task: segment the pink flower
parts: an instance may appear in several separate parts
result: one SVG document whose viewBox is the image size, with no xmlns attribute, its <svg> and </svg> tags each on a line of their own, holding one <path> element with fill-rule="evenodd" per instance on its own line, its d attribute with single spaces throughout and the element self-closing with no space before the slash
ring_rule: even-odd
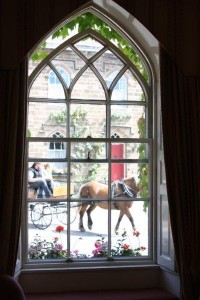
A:
<svg viewBox="0 0 200 300">
<path fill-rule="evenodd" d="M 73 250 L 73 253 L 77 256 L 79 252 L 79 250 Z"/>
<path fill-rule="evenodd" d="M 133 233 L 133 237 L 134 236 L 138 237 L 140 234 L 140 232 L 138 231 L 134 231 Z"/>
<path fill-rule="evenodd" d="M 61 244 L 56 244 L 55 247 L 55 249 L 61 251 L 63 249 L 63 245 Z"/>
<path fill-rule="evenodd" d="M 92 252 L 93 255 L 95 256 L 99 254 L 99 253 L 98 249 L 94 249 Z"/>
<path fill-rule="evenodd" d="M 103 249 L 102 245 L 100 244 L 98 248 L 97 249 L 100 253 Z"/>
<path fill-rule="evenodd" d="M 144 251 L 145 249 L 146 251 L 146 247 L 142 246 L 141 245 L 140 250 Z"/>
<path fill-rule="evenodd" d="M 98 248 L 101 246 L 101 243 L 97 241 L 96 241 L 94 245 L 97 249 Z"/>
</svg>

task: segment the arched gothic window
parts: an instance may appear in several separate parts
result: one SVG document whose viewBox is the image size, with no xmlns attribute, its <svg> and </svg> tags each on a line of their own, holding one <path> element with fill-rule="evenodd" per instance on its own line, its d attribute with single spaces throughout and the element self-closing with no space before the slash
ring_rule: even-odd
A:
<svg viewBox="0 0 200 300">
<path fill-rule="evenodd" d="M 73 22 L 78 26 L 81 18 L 86 19 L 92 25 L 83 30 L 72 29 L 72 23 L 67 23 L 57 30 L 60 34 L 57 43 L 57 47 L 49 48 L 47 57 L 40 62 L 30 64 L 30 68 L 28 104 L 29 109 L 28 120 L 28 128 L 32 136 L 27 138 L 28 149 L 32 149 L 31 144 L 44 143 L 44 148 L 49 144 L 49 151 L 44 158 L 42 148 L 35 148 L 36 155 L 34 159 L 28 155 L 27 163 L 34 161 L 47 162 L 58 166 L 57 173 L 65 176 L 55 177 L 62 193 L 58 196 L 58 188 L 56 195 L 62 203 L 59 218 L 55 219 L 55 206 L 41 217 L 37 214 L 44 209 L 44 204 L 37 204 L 36 199 L 32 199 L 31 214 L 31 221 L 40 235 L 40 239 L 51 243 L 53 237 L 51 229 L 52 223 L 59 227 L 60 221 L 65 231 L 62 234 L 63 251 L 57 252 L 56 256 L 49 256 L 44 248 L 44 258 L 41 253 L 34 254 L 31 247 L 38 244 L 34 237 L 32 229 L 27 222 L 28 246 L 26 262 L 36 262 L 42 258 L 41 262 L 45 264 L 47 257 L 55 263 L 55 259 L 61 259 L 66 264 L 66 259 L 72 262 L 83 262 L 98 263 L 112 260 L 114 264 L 135 262 L 139 263 L 150 262 L 154 258 L 153 247 L 153 193 L 153 87 L 153 74 L 149 63 L 131 37 L 125 36 L 122 31 L 104 18 L 100 19 L 94 12 L 89 11 L 74 17 Z M 83 199 L 85 204 L 93 211 L 93 227 L 89 220 L 89 229 L 92 234 L 87 234 L 88 230 L 79 215 L 74 214 L 74 208 L 82 205 Z M 102 191 L 105 184 L 106 193 L 95 194 L 90 184 L 83 189 L 83 185 L 93 181 L 97 182 L 98 191 Z M 62 92 L 49 97 L 49 85 L 59 84 Z M 57 65 L 62 63 L 73 75 L 67 80 Z M 102 33 L 115 31 L 117 29 L 119 43 Z M 41 134 L 36 127 L 45 123 L 45 132 Z M 61 157 L 52 157 L 50 153 L 62 152 Z M 71 29 L 70 37 L 65 34 L 68 24 Z M 45 203 L 50 204 L 52 200 L 45 198 Z M 76 230 L 80 232 L 81 239 L 77 238 Z M 98 21 L 98 26 L 93 26 L 94 20 Z M 108 29 L 101 32 L 101 25 Z M 41 234 L 41 229 L 45 229 L 45 234 Z M 53 129 L 56 133 L 50 136 Z M 120 189 L 116 195 L 116 187 Z M 47 79 L 46 74 L 51 75 Z M 57 35 L 52 33 L 53 38 Z"/>
</svg>

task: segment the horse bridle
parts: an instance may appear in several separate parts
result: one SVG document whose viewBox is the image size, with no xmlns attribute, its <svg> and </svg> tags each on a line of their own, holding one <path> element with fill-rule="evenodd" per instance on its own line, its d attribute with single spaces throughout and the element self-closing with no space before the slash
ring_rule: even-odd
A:
<svg viewBox="0 0 200 300">
<path fill-rule="evenodd" d="M 124 194 L 128 196 L 129 197 L 136 197 L 137 195 L 137 191 L 125 184 L 124 180 L 117 180 L 113 182 L 111 187 L 112 191 L 112 197 L 115 198 L 113 197 L 118 197 L 124 195 Z M 117 189 L 116 188 L 117 184 L 121 184 L 120 185 L 122 189 L 122 193 L 120 194 L 116 194 Z"/>
</svg>

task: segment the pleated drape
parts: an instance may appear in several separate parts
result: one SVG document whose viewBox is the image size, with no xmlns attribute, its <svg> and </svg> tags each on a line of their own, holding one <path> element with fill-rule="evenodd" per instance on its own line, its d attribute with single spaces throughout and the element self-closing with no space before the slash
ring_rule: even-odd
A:
<svg viewBox="0 0 200 300">
<path fill-rule="evenodd" d="M 0 71 L 0 120 L 1 136 L 0 159 L 0 232 L 0 238 L 1 242 L 0 251 L 0 273 L 13 276 L 15 269 L 18 251 L 18 247 L 20 227 L 21 210 L 23 186 L 23 163 L 25 147 L 26 110 L 26 79 L 27 75 L 26 70 L 26 62 L 22 62 L 17 69 L 13 70 Z"/>
<path fill-rule="evenodd" d="M 199 230 L 200 226 L 200 77 L 188 77 L 184 75 L 164 49 L 161 48 L 160 54 L 161 62 L 161 100 L 162 118 L 163 138 L 164 154 L 166 170 L 167 187 L 170 215 L 177 265 L 180 277 L 182 298 L 188 300 L 199 299 L 200 285 L 200 253 L 199 249 L 200 241 L 200 234 Z"/>
</svg>

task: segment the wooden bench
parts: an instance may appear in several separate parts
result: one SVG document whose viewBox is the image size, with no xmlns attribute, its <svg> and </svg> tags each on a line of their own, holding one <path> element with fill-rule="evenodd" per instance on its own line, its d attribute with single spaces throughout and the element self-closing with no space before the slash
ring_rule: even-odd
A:
<svg viewBox="0 0 200 300">
<path fill-rule="evenodd" d="M 32 189 L 28 188 L 28 198 L 35 199 L 36 199 L 37 195 L 37 191 L 34 189 Z"/>
<path fill-rule="evenodd" d="M 67 193 L 67 186 L 65 185 L 61 185 L 59 186 L 53 187 L 53 197 L 57 198 L 57 197 L 61 198 L 62 197 L 66 197 Z M 28 192 L 28 198 L 32 199 L 36 199 L 37 197 L 37 191 L 33 189 L 30 189 L 29 187 Z M 70 193 L 73 194 L 74 192 L 74 186 L 72 183 L 70 186 Z"/>
<path fill-rule="evenodd" d="M 66 197 L 67 193 L 67 186 L 65 185 L 61 185 L 59 186 L 53 187 L 53 197 L 57 198 L 57 197 L 61 198 L 59 197 Z M 70 186 L 70 193 L 73 194 L 74 192 L 74 186 L 72 183 Z"/>
</svg>

